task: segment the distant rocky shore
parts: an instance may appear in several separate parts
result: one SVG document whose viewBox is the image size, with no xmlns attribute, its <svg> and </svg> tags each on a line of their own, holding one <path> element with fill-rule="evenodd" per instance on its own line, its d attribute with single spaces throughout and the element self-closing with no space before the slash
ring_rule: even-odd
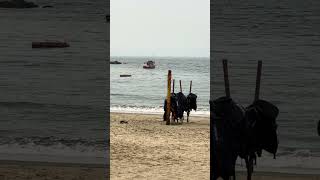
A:
<svg viewBox="0 0 320 180">
<path fill-rule="evenodd" d="M 32 2 L 27 2 L 23 0 L 12 0 L 10 1 L 0 1 L 0 8 L 34 8 L 39 7 L 38 5 Z"/>
</svg>

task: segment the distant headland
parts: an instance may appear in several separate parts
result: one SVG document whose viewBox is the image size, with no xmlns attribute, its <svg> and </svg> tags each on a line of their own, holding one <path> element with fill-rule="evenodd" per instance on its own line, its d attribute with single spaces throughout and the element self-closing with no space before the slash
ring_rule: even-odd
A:
<svg viewBox="0 0 320 180">
<path fill-rule="evenodd" d="M 34 8 L 39 7 L 38 5 L 33 3 L 34 2 L 27 2 L 23 0 L 13 0 L 9 1 L 0 1 L 0 8 Z"/>
</svg>

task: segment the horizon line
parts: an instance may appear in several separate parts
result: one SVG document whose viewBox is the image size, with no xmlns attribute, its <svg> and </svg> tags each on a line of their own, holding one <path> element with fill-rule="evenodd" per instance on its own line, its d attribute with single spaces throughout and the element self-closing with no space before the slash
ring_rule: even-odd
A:
<svg viewBox="0 0 320 180">
<path fill-rule="evenodd" d="M 150 57 L 156 57 L 165 58 L 169 57 L 174 58 L 210 58 L 210 56 L 156 56 L 158 55 L 154 56 L 147 56 L 143 55 L 139 56 L 125 55 L 121 56 L 118 55 L 114 56 L 108 56 L 111 57 L 147 57 L 145 58 Z"/>
</svg>

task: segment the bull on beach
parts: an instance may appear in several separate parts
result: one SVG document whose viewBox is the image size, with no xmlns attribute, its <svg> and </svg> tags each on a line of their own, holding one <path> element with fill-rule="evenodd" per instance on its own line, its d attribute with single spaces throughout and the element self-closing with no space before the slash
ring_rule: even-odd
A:
<svg viewBox="0 0 320 180">
<path fill-rule="evenodd" d="M 184 118 L 184 112 L 188 113 L 187 114 L 187 122 L 189 122 L 189 116 L 191 111 L 194 110 L 196 111 L 197 109 L 197 95 L 192 93 L 189 93 L 189 95 L 187 97 L 181 92 L 178 93 L 171 93 L 171 99 L 170 112 L 168 112 L 172 114 L 172 120 L 178 123 L 180 119 L 181 122 L 183 122 Z M 164 122 L 166 120 L 167 106 L 167 100 L 165 100 L 164 103 L 164 113 L 163 118 Z"/>
<path fill-rule="evenodd" d="M 235 164 L 238 157 L 245 160 L 246 164 L 248 180 L 250 180 L 253 170 L 253 166 L 256 162 L 257 156 L 261 157 L 263 150 L 273 154 L 275 159 L 278 146 L 277 127 L 276 121 L 279 111 L 276 106 L 264 100 L 258 100 L 247 107 L 244 108 L 237 104 L 229 97 L 222 97 L 210 102 L 210 111 L 211 115 L 210 117 L 213 128 L 211 133 L 213 137 L 211 139 L 212 164 L 213 180 L 221 177 L 226 180 L 232 176 L 235 180 Z"/>
</svg>

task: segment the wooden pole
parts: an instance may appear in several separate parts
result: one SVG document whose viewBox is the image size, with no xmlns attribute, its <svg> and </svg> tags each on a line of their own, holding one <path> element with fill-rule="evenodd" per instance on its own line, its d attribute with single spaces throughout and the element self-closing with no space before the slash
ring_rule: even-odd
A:
<svg viewBox="0 0 320 180">
<path fill-rule="evenodd" d="M 181 80 L 179 80 L 180 86 L 180 92 L 182 92 L 182 89 Z"/>
<path fill-rule="evenodd" d="M 256 78 L 256 84 L 255 93 L 255 97 L 254 101 L 257 101 L 259 98 L 260 88 L 261 78 L 262 62 L 263 61 L 258 61 L 257 73 Z"/>
<path fill-rule="evenodd" d="M 226 96 L 230 98 L 230 89 L 229 85 L 228 70 L 228 61 L 227 59 L 223 59 L 223 68 L 224 74 L 225 90 Z"/>
<path fill-rule="evenodd" d="M 175 83 L 175 79 L 173 79 L 173 92 L 174 94 Z"/>
<path fill-rule="evenodd" d="M 191 93 L 192 89 L 192 81 L 190 81 L 190 92 L 188 93 Z"/>
<path fill-rule="evenodd" d="M 171 70 L 168 70 L 167 89 L 167 104 L 166 108 L 167 106 L 166 113 L 167 111 L 166 116 L 166 125 L 170 125 L 170 120 L 171 104 L 171 81 L 172 77 Z"/>
</svg>

